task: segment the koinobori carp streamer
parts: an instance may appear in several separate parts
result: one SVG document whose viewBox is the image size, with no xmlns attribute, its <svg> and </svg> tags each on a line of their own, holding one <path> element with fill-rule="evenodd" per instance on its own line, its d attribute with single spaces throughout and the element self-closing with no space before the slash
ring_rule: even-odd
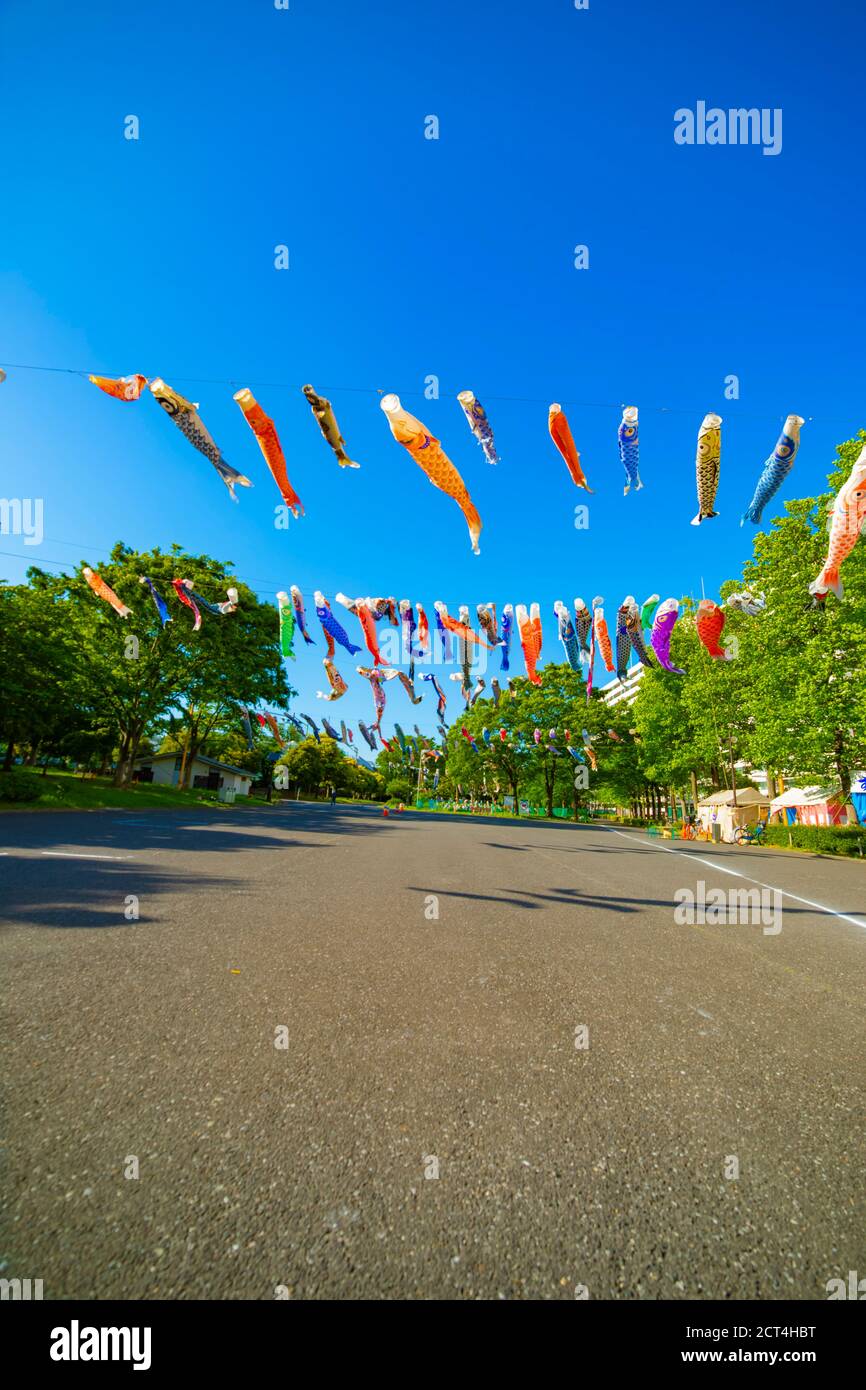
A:
<svg viewBox="0 0 866 1390">
<path fill-rule="evenodd" d="M 300 499 L 289 481 L 284 453 L 273 421 L 264 411 L 247 388 L 242 388 L 233 397 L 240 408 L 258 443 L 264 458 L 284 502 L 295 518 L 305 513 Z"/>
<path fill-rule="evenodd" d="M 132 609 L 122 601 L 114 591 L 101 577 L 98 573 L 86 565 L 82 571 L 84 578 L 93 592 L 99 597 L 110 604 L 117 614 L 122 618 L 127 618 L 132 614 Z"/>
<path fill-rule="evenodd" d="M 281 655 L 285 658 L 296 660 L 293 649 L 293 642 L 295 626 L 295 620 L 294 607 L 288 594 L 284 590 L 276 594 L 279 610 L 279 634 Z"/>
<path fill-rule="evenodd" d="M 122 401 L 136 401 L 140 398 L 142 391 L 147 385 L 147 378 L 139 373 L 119 378 L 111 378 L 90 374 L 88 380 L 106 394 Z"/>
<path fill-rule="evenodd" d="M 473 434 L 482 448 L 488 462 L 492 465 L 498 464 L 499 460 L 495 445 L 493 431 L 483 407 L 471 390 L 465 390 L 458 393 L 457 399 L 462 408 Z"/>
<path fill-rule="evenodd" d="M 715 517 L 719 514 L 713 509 L 719 482 L 721 450 L 721 417 L 713 413 L 708 413 L 703 419 L 698 436 L 696 458 L 696 481 L 699 512 L 692 520 L 691 525 L 699 525 L 703 520 Z"/>
<path fill-rule="evenodd" d="M 581 465 L 580 455 L 574 442 L 567 418 L 560 404 L 552 403 L 549 408 L 548 424 L 551 436 L 556 446 L 567 465 L 571 477 L 575 485 L 592 493 Z"/>
<path fill-rule="evenodd" d="M 525 606 L 518 604 L 515 614 L 527 675 L 532 684 L 539 686 L 543 683 L 536 669 L 542 645 L 542 629 L 539 604 L 532 604 L 528 614 Z"/>
<path fill-rule="evenodd" d="M 147 587 L 150 593 L 159 615 L 163 627 L 173 620 L 172 619 L 164 600 L 155 587 L 149 577 L 140 575 L 139 582 Z"/>
<path fill-rule="evenodd" d="M 318 395 L 309 383 L 302 388 L 323 436 L 333 451 L 340 466 L 344 468 L 357 469 L 361 466 L 348 457 L 343 437 L 338 426 L 330 401 Z"/>
<path fill-rule="evenodd" d="M 822 570 L 808 588 L 818 603 L 823 601 L 830 589 L 840 601 L 843 597 L 843 587 L 840 575 L 841 564 L 853 549 L 866 522 L 866 446 L 864 446 L 846 482 L 841 486 L 833 504 L 830 522 L 828 551 Z"/>
<path fill-rule="evenodd" d="M 380 403 L 395 439 L 401 443 L 424 471 L 433 485 L 457 502 L 463 512 L 469 529 L 473 553 L 480 554 L 478 543 L 482 526 L 481 519 L 459 472 L 445 453 L 439 440 L 428 432 L 424 425 L 403 408 L 397 395 L 392 393 L 384 396 Z"/>
<path fill-rule="evenodd" d="M 233 501 L 238 501 L 234 489 L 236 485 L 252 487 L 252 482 L 244 475 L 227 463 L 199 416 L 197 404 L 190 402 L 171 388 L 159 377 L 149 382 L 149 388 L 160 405 L 193 446 L 209 460 L 226 486 Z"/>
<path fill-rule="evenodd" d="M 797 415 L 788 415 L 773 452 L 766 461 L 758 481 L 751 501 L 740 522 L 741 527 L 747 520 L 756 525 L 761 523 L 763 510 L 779 489 L 793 466 L 800 442 L 800 428 L 806 421 Z"/>
<path fill-rule="evenodd" d="M 618 439 L 621 459 L 626 475 L 626 482 L 624 488 L 624 496 L 628 494 L 633 485 L 636 491 L 643 487 L 639 472 L 638 408 L 633 406 L 624 408 L 621 423 L 618 430 Z"/>
</svg>

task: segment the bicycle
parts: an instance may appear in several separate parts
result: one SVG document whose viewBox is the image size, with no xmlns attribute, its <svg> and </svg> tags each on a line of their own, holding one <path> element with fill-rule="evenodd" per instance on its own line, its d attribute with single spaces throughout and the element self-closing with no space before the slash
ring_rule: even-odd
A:
<svg viewBox="0 0 866 1390">
<path fill-rule="evenodd" d="M 766 825 L 766 821 L 757 823 L 753 826 L 741 826 L 737 827 L 734 833 L 734 843 L 738 845 L 748 845 L 755 844 L 760 842 Z"/>
</svg>

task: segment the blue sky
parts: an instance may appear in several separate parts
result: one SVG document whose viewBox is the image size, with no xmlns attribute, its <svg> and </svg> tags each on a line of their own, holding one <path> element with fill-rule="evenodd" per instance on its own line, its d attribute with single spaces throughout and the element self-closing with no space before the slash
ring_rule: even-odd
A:
<svg viewBox="0 0 866 1390">
<path fill-rule="evenodd" d="M 750 552 L 752 530 L 737 525 L 787 412 L 810 417 L 783 498 L 821 489 L 835 448 L 864 422 L 862 96 L 849 56 L 862 50 L 866 22 L 849 0 L 696 6 L 692 3 L 503 3 L 292 0 L 288 12 L 267 3 L 76 7 L 6 1 L 0 14 L 0 110 L 4 134 L 0 288 L 0 496 L 44 497 L 45 539 L 40 547 L 0 535 L 0 574 L 15 581 L 32 562 L 98 563 L 118 538 L 139 547 L 173 543 L 235 561 L 238 574 L 265 598 L 295 582 L 306 593 L 391 594 L 432 603 L 540 602 L 546 634 L 542 658 L 560 660 L 552 602 L 604 594 L 609 621 L 625 594 L 714 592 Z M 234 507 L 217 476 L 148 397 L 135 406 L 112 402 L 78 376 L 16 370 L 11 362 L 158 376 L 195 401 L 228 460 L 256 482 Z M 480 557 L 472 556 L 464 519 L 391 437 L 376 392 L 395 391 L 445 444 L 484 519 Z M 673 112 L 697 104 L 783 109 L 783 149 L 773 158 L 753 146 L 677 146 Z M 231 393 L 247 384 L 276 422 L 306 518 L 275 531 L 276 490 Z M 693 529 L 695 433 L 706 410 L 724 416 L 719 518 Z M 350 694 L 330 708 L 317 701 L 324 645 L 302 650 L 289 675 L 302 692 L 296 707 L 355 722 L 373 710 L 368 687 L 343 653 Z M 330 397 L 359 472 L 338 469 L 299 390 L 308 381 Z M 616 437 L 620 402 L 640 406 L 642 491 L 624 498 Z M 576 491 L 547 433 L 547 405 L 563 401 L 595 496 Z M 469 386 L 487 407 L 503 462 L 488 466 L 453 398 Z M 415 712 L 394 681 L 385 722 L 434 728 L 433 695 Z M 590 528 L 574 529 L 574 505 L 589 500 Z M 275 245 L 289 246 L 290 270 L 274 270 Z M 589 246 L 589 270 L 574 269 L 574 245 Z M 439 376 L 440 400 L 424 400 L 425 377 Z M 140 140 L 124 139 L 124 117 L 139 117 Z M 727 375 L 739 376 L 740 400 L 723 398 Z M 439 117 L 439 140 L 424 139 L 426 116 Z M 461 703 L 449 685 L 449 717 Z"/>
</svg>

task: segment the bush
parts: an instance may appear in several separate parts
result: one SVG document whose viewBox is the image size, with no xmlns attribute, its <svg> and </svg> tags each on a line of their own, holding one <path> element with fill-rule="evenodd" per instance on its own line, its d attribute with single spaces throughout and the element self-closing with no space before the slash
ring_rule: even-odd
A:
<svg viewBox="0 0 866 1390">
<path fill-rule="evenodd" d="M 21 768 L 14 768 L 7 772 L 0 772 L 0 801 L 32 802 L 38 799 L 44 790 L 44 784 L 37 774 L 29 770 Z"/>
<path fill-rule="evenodd" d="M 836 826 L 782 825 L 770 824 L 766 828 L 761 839 L 767 844 L 809 850 L 816 852 L 848 856 L 866 856 L 866 826 Z"/>
<path fill-rule="evenodd" d="M 395 779 L 387 783 L 386 790 L 386 795 L 389 801 L 401 802 L 405 804 L 414 804 L 415 798 L 415 790 L 407 780 L 401 779 Z"/>
</svg>

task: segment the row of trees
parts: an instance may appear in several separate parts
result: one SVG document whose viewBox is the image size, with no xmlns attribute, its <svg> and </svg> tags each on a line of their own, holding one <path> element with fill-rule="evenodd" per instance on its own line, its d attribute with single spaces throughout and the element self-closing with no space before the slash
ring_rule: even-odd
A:
<svg viewBox="0 0 866 1390">
<path fill-rule="evenodd" d="M 122 622 L 107 603 L 94 598 L 79 569 L 73 576 L 50 575 L 35 567 L 28 572 L 28 585 L 0 585 L 0 658 L 4 695 L 0 708 L 0 739 L 5 744 L 4 767 L 8 769 L 19 755 L 29 764 L 61 757 L 105 773 L 112 765 L 117 786 L 129 782 L 133 763 L 139 752 L 175 749 L 182 754 L 186 782 L 195 756 L 204 752 L 258 773 L 273 742 L 258 738 L 251 754 L 243 729 L 241 709 L 262 702 L 283 708 L 294 693 L 287 681 L 279 651 L 277 613 L 231 574 L 231 566 L 206 555 L 190 555 L 179 548 L 138 552 L 118 543 L 98 572 L 134 612 Z M 177 602 L 170 581 L 175 577 L 191 578 L 195 589 L 215 602 L 223 601 L 229 584 L 239 589 L 239 609 L 227 618 L 204 613 L 201 631 L 193 633 L 193 614 Z M 173 620 L 163 627 L 147 589 L 139 581 L 146 574 L 167 601 Z"/>
<path fill-rule="evenodd" d="M 732 660 L 712 660 L 696 637 L 696 596 L 684 595 L 671 655 L 687 676 L 647 669 L 634 704 L 608 706 L 596 692 L 587 703 L 583 675 L 548 659 L 540 688 L 520 678 L 496 709 L 488 698 L 454 719 L 440 762 L 426 764 L 423 787 L 439 768 L 440 794 L 525 798 L 552 813 L 553 806 L 617 805 L 655 816 L 666 798 L 695 799 L 700 791 L 730 785 L 737 762 L 768 769 L 769 775 L 839 785 L 847 796 L 854 773 L 866 767 L 866 546 L 859 542 L 844 563 L 845 601 L 813 605 L 807 590 L 827 551 L 826 507 L 848 475 L 866 437 L 865 432 L 840 446 L 826 495 L 787 502 L 783 513 L 755 536 L 753 555 L 738 578 L 723 585 L 722 596 L 746 587 L 765 596 L 766 609 L 754 618 L 728 608 L 725 634 Z M 123 623 L 107 604 L 94 598 L 81 574 L 53 576 L 32 568 L 26 585 L 0 585 L 0 669 L 3 673 L 0 730 L 7 769 L 19 755 L 29 764 L 60 756 L 103 772 L 114 766 L 117 784 L 128 782 L 137 753 L 179 750 L 187 779 L 196 753 L 205 753 L 259 773 L 271 768 L 276 744 L 254 724 L 255 748 L 248 750 L 241 709 L 261 704 L 285 710 L 293 694 L 280 656 L 277 611 L 233 577 L 231 563 L 172 549 L 138 552 L 118 543 L 100 574 L 134 611 Z M 281 761 L 289 786 L 307 794 L 331 785 L 342 795 L 410 798 L 417 783 L 420 754 L 393 747 L 380 753 L 376 773 L 360 767 L 331 740 L 300 740 L 293 730 Z M 239 609 L 227 618 L 204 613 L 201 631 L 192 632 L 192 614 L 176 602 L 170 580 L 188 577 L 196 590 L 219 602 L 230 584 L 239 589 Z M 599 760 L 585 787 L 565 749 L 565 729 L 577 745 L 585 728 Z M 141 576 L 148 575 L 168 601 L 174 620 L 163 628 Z M 462 726 L 475 737 L 478 753 L 461 734 Z M 549 627 L 545 656 L 556 642 Z"/>
<path fill-rule="evenodd" d="M 745 587 L 764 595 L 767 607 L 756 617 L 728 608 L 724 638 L 732 659 L 722 662 L 710 657 L 698 639 L 695 620 L 697 596 L 684 594 L 672 642 L 672 659 L 688 674 L 679 678 L 657 668 L 645 671 L 634 703 L 608 706 L 596 691 L 587 704 L 583 678 L 564 665 L 546 663 L 540 688 L 521 678 L 495 709 L 492 700 L 481 700 L 456 721 L 448 735 L 446 764 L 439 781 L 439 794 L 525 798 L 552 813 L 554 805 L 572 806 L 576 814 L 588 803 L 629 807 L 636 813 L 656 817 L 664 802 L 695 800 L 700 793 L 743 783 L 742 763 L 767 770 L 772 784 L 779 777 L 840 787 L 847 797 L 855 773 L 866 768 L 866 545 L 858 543 L 843 565 L 845 601 L 829 597 L 824 605 L 814 605 L 807 588 L 822 566 L 827 547 L 827 510 L 866 441 L 865 432 L 841 446 L 826 495 L 787 502 L 784 513 L 755 536 L 754 552 L 739 578 L 722 585 L 722 598 Z M 586 787 L 575 785 L 576 764 L 565 753 L 565 729 L 579 746 L 584 728 L 590 734 L 599 764 Z M 475 737 L 478 754 L 462 735 L 461 726 Z M 556 729 L 555 753 L 547 734 Z"/>
</svg>

